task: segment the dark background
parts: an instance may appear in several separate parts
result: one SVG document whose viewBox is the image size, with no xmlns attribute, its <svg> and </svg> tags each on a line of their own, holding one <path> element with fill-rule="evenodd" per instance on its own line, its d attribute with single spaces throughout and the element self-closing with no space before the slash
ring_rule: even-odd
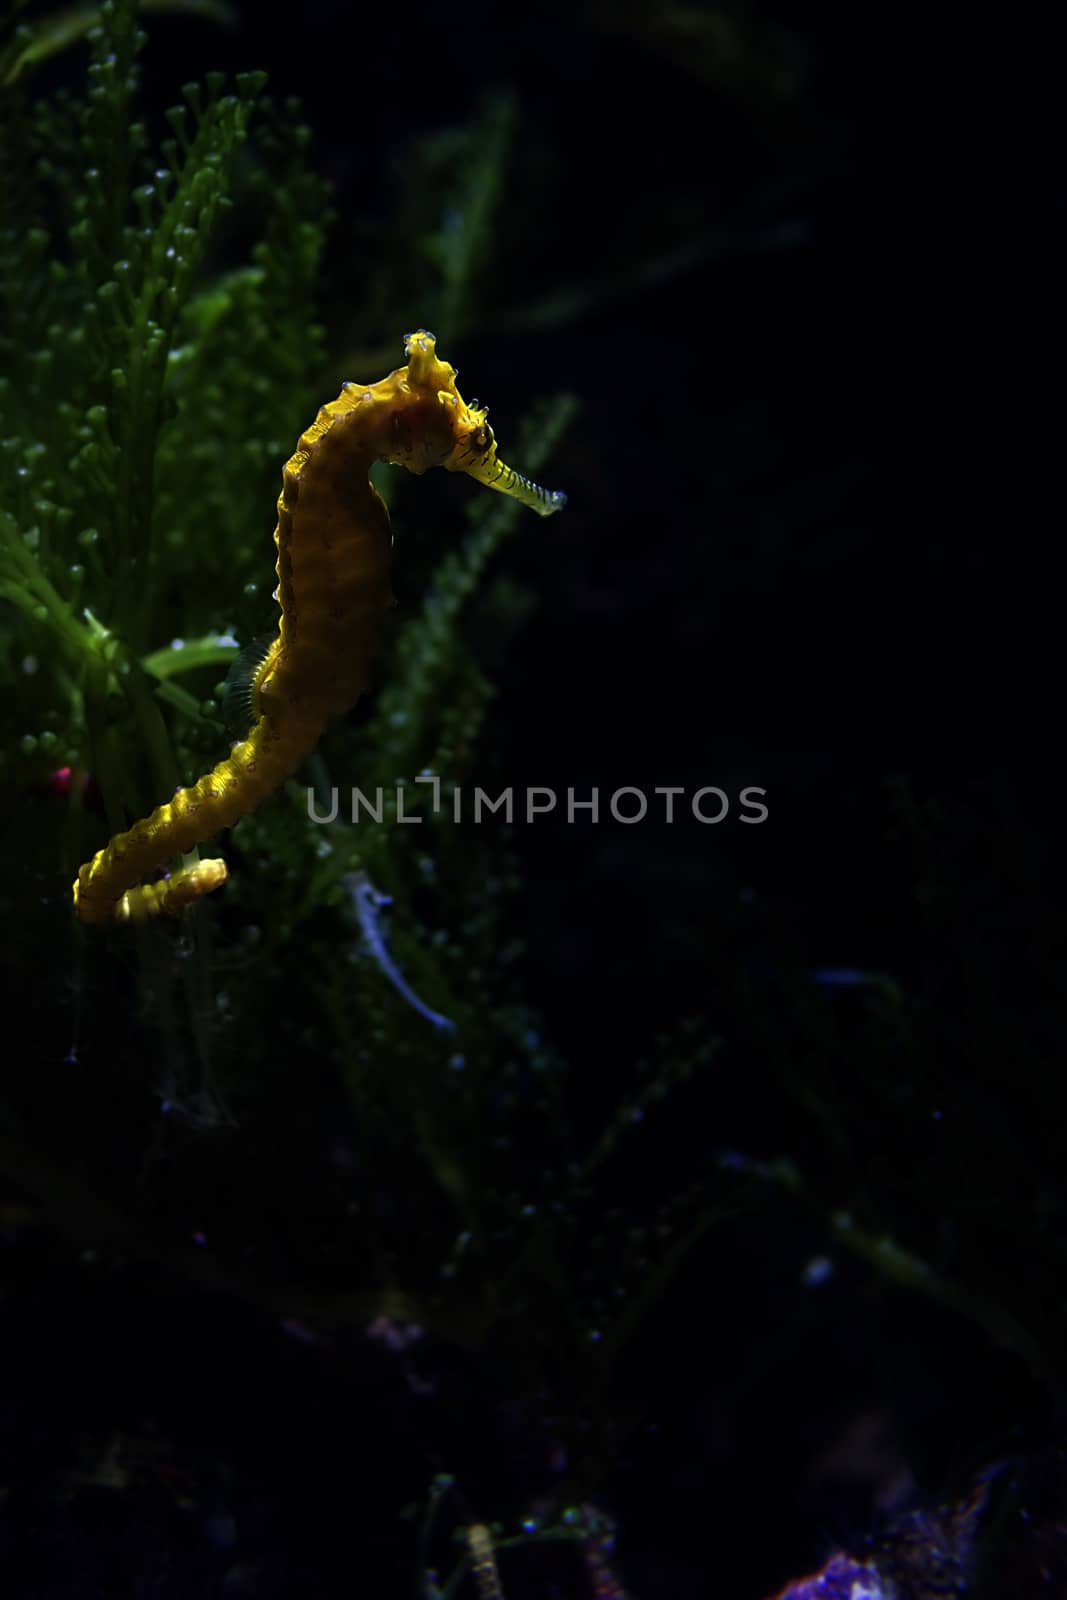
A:
<svg viewBox="0 0 1067 1600">
<path fill-rule="evenodd" d="M 330 348 L 345 349 L 366 243 L 387 230 L 406 153 L 420 133 L 468 121 L 489 89 L 517 91 L 520 127 L 483 309 L 461 341 L 437 327 L 441 351 L 492 409 L 503 455 L 530 400 L 567 389 L 582 410 L 542 478 L 570 495 L 565 513 L 513 540 L 507 558 L 538 602 L 499 676 L 488 784 L 620 787 L 761 785 L 771 814 L 764 826 L 541 821 L 518 829 L 527 987 L 556 1046 L 580 1068 L 578 1106 L 599 1104 L 626 1068 L 683 1016 L 735 1041 L 695 1128 L 679 1128 L 663 1164 L 706 1163 L 721 1150 L 817 1150 L 796 1106 L 766 1096 L 760 1026 L 772 1015 L 801 1072 L 812 1043 L 759 985 L 781 968 L 876 970 L 920 986 L 929 963 L 893 795 L 938 796 L 950 819 L 931 847 L 955 894 L 975 893 L 982 916 L 962 897 L 940 932 L 994 928 L 1004 948 L 979 950 L 977 973 L 1004 972 L 990 1060 L 1024 1015 L 1031 1024 L 1060 933 L 1049 879 L 1047 609 L 1026 522 L 993 523 L 992 464 L 967 433 L 975 339 L 955 215 L 977 159 L 957 124 L 946 138 L 923 47 L 886 14 L 768 5 L 725 13 L 736 53 L 708 41 L 701 8 L 610 6 L 476 8 L 314 4 L 296 11 L 242 5 L 236 29 L 153 14 L 142 68 L 150 115 L 207 68 L 268 70 L 273 92 L 300 97 L 337 210 L 322 305 Z M 964 1317 L 899 1292 L 841 1256 L 816 1312 L 801 1282 L 806 1263 L 830 1250 L 819 1209 L 778 1226 L 749 1222 L 692 1266 L 638 1359 L 654 1371 L 652 1417 L 605 1485 L 633 1594 L 755 1600 L 875 1528 L 879 1512 L 959 1494 L 987 1461 L 1056 1437 L 1056 1396 Z M 140 1413 L 119 1352 L 152 1351 L 156 1411 L 193 1456 L 234 1458 L 242 1558 L 250 1570 L 218 1593 L 331 1593 L 322 1574 L 347 1559 L 377 1576 L 375 1515 L 387 1517 L 404 1395 L 326 1355 L 310 1364 L 253 1316 L 206 1296 L 145 1297 L 135 1277 L 97 1300 L 28 1258 L 13 1360 L 36 1372 L 50 1417 L 71 1406 L 91 1429 L 114 1411 Z M 929 1001 L 947 1042 L 938 1090 L 965 1095 L 970 1014 L 949 984 Z M 522 1465 L 465 1455 L 460 1420 L 445 1414 L 434 1423 L 474 1500 Z M 40 1335 L 62 1290 L 85 1358 L 66 1379 L 60 1336 L 43 1379 Z M 78 1582 L 94 1537 L 109 1549 L 105 1504 L 84 1512 L 68 1584 L 18 1593 L 108 1593 Z M 1055 1162 L 1025 1106 L 1013 1134 L 1030 1166 Z M 359 328 L 365 346 L 393 346 L 423 315 L 412 302 L 403 325 Z M 506 1593 L 569 1593 L 522 1574 L 515 1560 Z M 850 1134 L 877 1164 L 884 1131 L 875 1120 Z M 571 317 L 538 320 L 545 299 L 575 289 Z M 454 1387 L 476 1411 L 485 1375 L 460 1371 Z M 136 1521 L 120 1520 L 112 1538 L 138 1563 Z M 844 1001 L 835 1049 L 860 1032 Z M 1056 1013 L 1042 1011 L 1041 1049 L 1058 1040 Z M 86 1370 L 95 1372 L 101 1416 L 86 1410 Z M 324 1459 L 351 1437 L 343 1472 L 330 1474 Z M 1029 863 L 1017 879 L 1002 860 L 1018 843 Z M 311 1573 L 301 1592 L 276 1573 Z M 944 1225 L 948 1201 L 918 1227 Z"/>
</svg>

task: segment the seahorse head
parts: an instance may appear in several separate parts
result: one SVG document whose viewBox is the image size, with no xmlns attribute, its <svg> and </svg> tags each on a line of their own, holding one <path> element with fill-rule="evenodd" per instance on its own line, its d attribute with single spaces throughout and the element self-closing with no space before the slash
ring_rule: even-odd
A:
<svg viewBox="0 0 1067 1600">
<path fill-rule="evenodd" d="M 399 374 L 411 398 L 408 417 L 401 417 L 394 425 L 403 453 L 395 457 L 417 473 L 437 464 L 451 471 L 462 471 L 484 485 L 512 496 L 544 517 L 563 508 L 567 498 L 561 491 L 548 492 L 499 460 L 494 434 L 487 421 L 487 409 L 475 401 L 466 403 L 456 387 L 456 369 L 437 358 L 435 336 L 424 329 L 405 337 L 406 368 Z"/>
</svg>

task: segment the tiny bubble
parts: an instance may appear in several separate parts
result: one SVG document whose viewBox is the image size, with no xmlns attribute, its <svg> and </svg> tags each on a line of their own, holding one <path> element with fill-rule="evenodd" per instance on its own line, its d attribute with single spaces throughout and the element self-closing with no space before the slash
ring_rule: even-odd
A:
<svg viewBox="0 0 1067 1600">
<path fill-rule="evenodd" d="M 815 1256 L 805 1266 L 801 1275 L 801 1281 L 805 1287 L 816 1287 L 828 1281 L 833 1275 L 834 1270 L 832 1261 L 827 1256 Z"/>
</svg>

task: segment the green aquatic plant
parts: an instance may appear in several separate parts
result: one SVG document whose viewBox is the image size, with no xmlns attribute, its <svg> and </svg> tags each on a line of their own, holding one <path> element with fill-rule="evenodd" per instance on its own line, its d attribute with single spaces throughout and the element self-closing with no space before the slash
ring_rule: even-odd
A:
<svg viewBox="0 0 1067 1600">
<path fill-rule="evenodd" d="M 85 36 L 102 21 L 101 5 L 82 2 L 53 12 L 33 26 L 24 25 L 11 27 L 0 48 L 0 87 L 9 88 L 44 62 L 56 56 Z M 138 0 L 142 12 L 173 12 L 181 15 L 202 17 L 225 27 L 234 27 L 237 14 L 222 0 Z M 16 0 L 9 14 L 9 22 L 26 10 L 30 0 Z"/>
<path fill-rule="evenodd" d="M 240 164 L 264 85 L 263 75 L 243 74 L 228 94 L 219 74 L 185 89 L 185 104 L 166 113 L 172 134 L 155 150 L 135 112 L 137 57 L 144 41 L 131 3 L 105 4 L 91 30 L 87 92 L 33 101 L 19 84 L 4 98 L 0 358 L 2 513 L 0 520 L 0 595 L 18 617 L 20 664 L 19 724 L 6 730 L 22 750 L 22 782 L 62 763 L 99 781 L 109 821 L 134 804 L 141 786 L 172 786 L 182 766 L 184 730 L 167 729 L 159 701 L 169 701 L 196 731 L 205 720 L 200 703 L 171 676 L 153 672 L 153 648 L 187 630 L 216 635 L 223 598 L 214 587 L 221 547 L 230 578 L 252 568 L 262 517 L 253 489 L 276 442 L 254 424 L 253 407 L 278 385 L 288 402 L 269 414 L 277 428 L 302 405 L 320 348 L 311 297 L 323 234 L 324 192 L 315 177 L 268 170 L 283 141 L 299 151 L 307 136 L 289 112 L 261 115 L 260 152 L 250 174 Z M 265 203 L 267 235 L 247 268 L 219 274 L 225 214 L 243 190 Z M 286 341 L 255 341 L 251 330 L 270 326 L 282 302 L 305 329 L 305 368 L 297 375 Z M 216 663 L 232 651 L 219 644 Z"/>
</svg>

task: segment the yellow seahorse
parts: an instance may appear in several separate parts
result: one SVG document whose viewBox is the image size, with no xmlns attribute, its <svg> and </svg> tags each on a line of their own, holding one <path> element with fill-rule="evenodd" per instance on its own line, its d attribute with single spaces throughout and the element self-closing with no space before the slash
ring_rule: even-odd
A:
<svg viewBox="0 0 1067 1600">
<path fill-rule="evenodd" d="M 323 406 L 284 467 L 276 533 L 280 631 L 251 679 L 251 704 L 255 721 L 248 735 L 210 772 L 112 840 L 80 869 L 73 887 L 74 907 L 82 922 L 101 925 L 164 914 L 173 915 L 222 884 L 228 875 L 223 860 L 205 860 L 139 888 L 142 879 L 250 812 L 292 775 L 317 743 L 328 722 L 353 706 L 365 689 L 381 620 L 393 601 L 390 585 L 391 533 L 387 508 L 368 478 L 375 461 L 397 463 L 420 475 L 433 466 L 464 472 L 546 517 L 564 507 L 566 495 L 544 490 L 500 461 L 484 408 L 466 404 L 455 387 L 455 368 L 437 358 L 434 335 L 423 329 L 404 338 L 407 364 L 373 385 L 346 383 L 337 399 Z"/>
</svg>

